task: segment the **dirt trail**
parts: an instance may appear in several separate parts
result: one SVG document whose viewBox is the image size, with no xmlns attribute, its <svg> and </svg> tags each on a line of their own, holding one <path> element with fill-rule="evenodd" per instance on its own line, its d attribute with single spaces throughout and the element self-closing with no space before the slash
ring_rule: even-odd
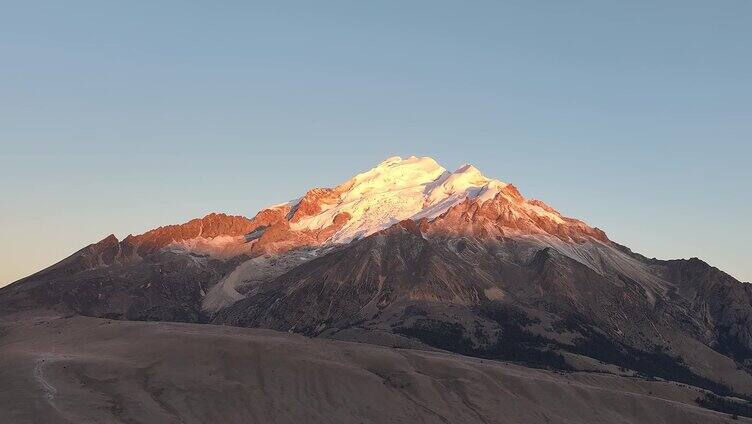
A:
<svg viewBox="0 0 752 424">
<path fill-rule="evenodd" d="M 35 365 L 33 369 L 33 375 L 35 380 L 39 383 L 43 390 L 48 401 L 53 401 L 57 394 L 57 390 L 51 383 L 47 381 L 44 375 L 44 368 L 47 363 L 49 363 L 51 356 L 45 355 L 37 359 L 37 360 Z"/>
</svg>

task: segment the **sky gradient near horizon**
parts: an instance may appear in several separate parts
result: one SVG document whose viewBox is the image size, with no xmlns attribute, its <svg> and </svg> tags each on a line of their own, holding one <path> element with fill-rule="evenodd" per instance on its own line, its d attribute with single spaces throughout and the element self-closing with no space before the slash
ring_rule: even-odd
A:
<svg viewBox="0 0 752 424">
<path fill-rule="evenodd" d="M 112 233 L 119 237 L 198 217 L 214 211 L 252 216 L 262 207 L 296 198 L 312 187 L 335 185 L 393 155 L 431 156 L 450 170 L 471 162 L 488 176 L 515 184 L 525 196 L 542 199 L 565 214 L 604 229 L 610 238 L 652 258 L 700 257 L 743 281 L 751 281 L 752 203 L 752 2 L 746 0 L 702 1 L 562 1 L 206 2 L 94 2 L 5 2 L 0 19 L 0 257 L 0 287 L 43 268 Z"/>
</svg>

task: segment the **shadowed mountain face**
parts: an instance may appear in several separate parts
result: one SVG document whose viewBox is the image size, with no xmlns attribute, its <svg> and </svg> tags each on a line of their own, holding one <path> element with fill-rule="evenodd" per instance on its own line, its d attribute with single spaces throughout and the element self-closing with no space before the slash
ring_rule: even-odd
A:
<svg viewBox="0 0 752 424">
<path fill-rule="evenodd" d="M 744 340 L 748 326 L 719 326 L 749 312 L 749 300 L 745 308 L 723 308 L 714 314 L 707 306 L 699 307 L 697 296 L 685 298 L 668 279 L 658 288 L 655 281 L 642 282 L 627 274 L 605 275 L 537 240 L 486 240 L 470 237 L 425 236 L 416 223 L 406 221 L 297 267 L 275 279 L 255 285 L 243 299 L 213 315 L 214 323 L 292 331 L 310 335 L 399 345 L 406 338 L 467 355 L 524 362 L 530 365 L 571 369 L 583 366 L 579 361 L 589 358 L 587 367 L 603 367 L 592 359 L 645 374 L 683 382 L 724 393 L 734 390 L 729 384 L 731 380 L 739 382 L 737 391 L 747 393 L 752 382 L 744 367 L 750 351 Z M 698 261 L 642 262 L 597 241 L 578 246 L 599 263 L 633 260 L 661 275 L 698 265 L 717 278 L 702 280 L 713 289 L 703 288 L 702 305 L 732 303 L 735 287 L 747 295 L 744 285 Z M 717 367 L 708 367 L 707 361 L 717 361 Z"/>
<path fill-rule="evenodd" d="M 752 396 L 752 288 L 697 259 L 666 261 L 645 258 L 609 240 L 603 231 L 562 215 L 541 201 L 526 200 L 514 186 L 485 177 L 469 165 L 450 173 L 428 158 L 391 159 L 335 188 L 310 190 L 301 199 L 260 211 L 253 219 L 215 214 L 180 225 L 164 227 L 119 241 L 113 236 L 85 248 L 60 263 L 0 290 L 0 310 L 7 314 L 38 310 L 130 320 L 184 321 L 291 331 L 311 336 L 391 346 L 432 347 L 476 357 L 515 361 L 538 367 L 658 377 L 708 389 L 722 395 Z"/>
</svg>

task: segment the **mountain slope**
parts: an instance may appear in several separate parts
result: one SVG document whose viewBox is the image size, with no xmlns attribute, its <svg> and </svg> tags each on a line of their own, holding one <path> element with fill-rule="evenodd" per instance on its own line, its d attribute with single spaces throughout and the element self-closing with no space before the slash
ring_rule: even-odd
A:
<svg viewBox="0 0 752 424">
<path fill-rule="evenodd" d="M 751 376 L 719 347 L 715 324 L 700 320 L 686 298 L 678 298 L 669 280 L 661 283 L 672 290 L 666 295 L 649 283 L 633 280 L 625 273 L 604 274 L 550 246 L 543 246 L 538 239 L 500 241 L 471 237 L 426 236 L 415 222 L 406 221 L 299 266 L 273 280 L 253 286 L 245 298 L 215 314 L 215 323 L 293 331 L 311 335 L 386 344 L 409 344 L 405 337 L 436 347 L 474 356 L 520 361 L 536 366 L 575 367 L 573 358 L 583 356 L 647 374 L 683 382 L 724 393 L 734 390 L 747 394 L 752 388 Z M 591 260 L 601 264 L 615 260 L 590 247 Z M 749 352 L 748 346 L 734 346 L 741 352 Z M 718 302 L 718 297 L 708 294 L 707 301 Z M 437 233 L 429 223 L 425 233 Z M 708 370 L 708 361 L 716 365 Z"/>
<path fill-rule="evenodd" d="M 526 199 L 513 185 L 489 178 L 468 164 L 451 173 L 429 158 L 393 158 L 333 188 L 313 188 L 299 199 L 267 208 L 250 218 L 214 214 L 179 225 L 163 227 L 119 241 L 112 235 L 47 269 L 0 290 L 0 306 L 5 314 L 38 309 L 118 319 L 182 321 L 268 328 L 316 336 L 396 346 L 430 346 L 469 355 L 567 370 L 582 369 L 629 375 L 636 373 L 679 381 L 723 394 L 752 395 L 752 288 L 699 260 L 663 261 L 645 258 L 610 240 L 602 230 L 563 215 L 541 201 Z"/>
</svg>

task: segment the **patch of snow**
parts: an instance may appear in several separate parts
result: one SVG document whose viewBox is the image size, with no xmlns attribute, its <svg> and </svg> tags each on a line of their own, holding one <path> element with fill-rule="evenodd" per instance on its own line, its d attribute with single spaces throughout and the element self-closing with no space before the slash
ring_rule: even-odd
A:
<svg viewBox="0 0 752 424">
<path fill-rule="evenodd" d="M 244 298 L 236 289 L 256 265 L 261 260 L 257 258 L 256 260 L 252 259 L 244 262 L 236 267 L 233 271 L 211 288 L 202 300 L 202 306 L 204 310 L 211 312 L 215 312 Z"/>
<path fill-rule="evenodd" d="M 504 300 L 505 296 L 506 296 L 504 292 L 500 289 L 496 287 L 492 287 L 490 288 L 484 289 L 484 293 L 487 298 L 491 300 Z"/>
<path fill-rule="evenodd" d="M 304 250 L 296 250 L 273 256 L 258 256 L 247 260 L 238 265 L 234 270 L 216 284 L 210 288 L 202 300 L 202 307 L 206 312 L 214 313 L 235 303 L 245 297 L 246 289 L 253 287 L 261 282 L 269 281 L 298 265 L 313 259 L 319 255 L 319 250 L 308 251 Z"/>
<path fill-rule="evenodd" d="M 541 216 L 545 216 L 556 222 L 560 224 L 565 222 L 560 215 L 552 212 L 550 212 L 543 208 L 537 205 L 535 205 L 525 202 L 521 206 L 536 215 Z"/>
</svg>

